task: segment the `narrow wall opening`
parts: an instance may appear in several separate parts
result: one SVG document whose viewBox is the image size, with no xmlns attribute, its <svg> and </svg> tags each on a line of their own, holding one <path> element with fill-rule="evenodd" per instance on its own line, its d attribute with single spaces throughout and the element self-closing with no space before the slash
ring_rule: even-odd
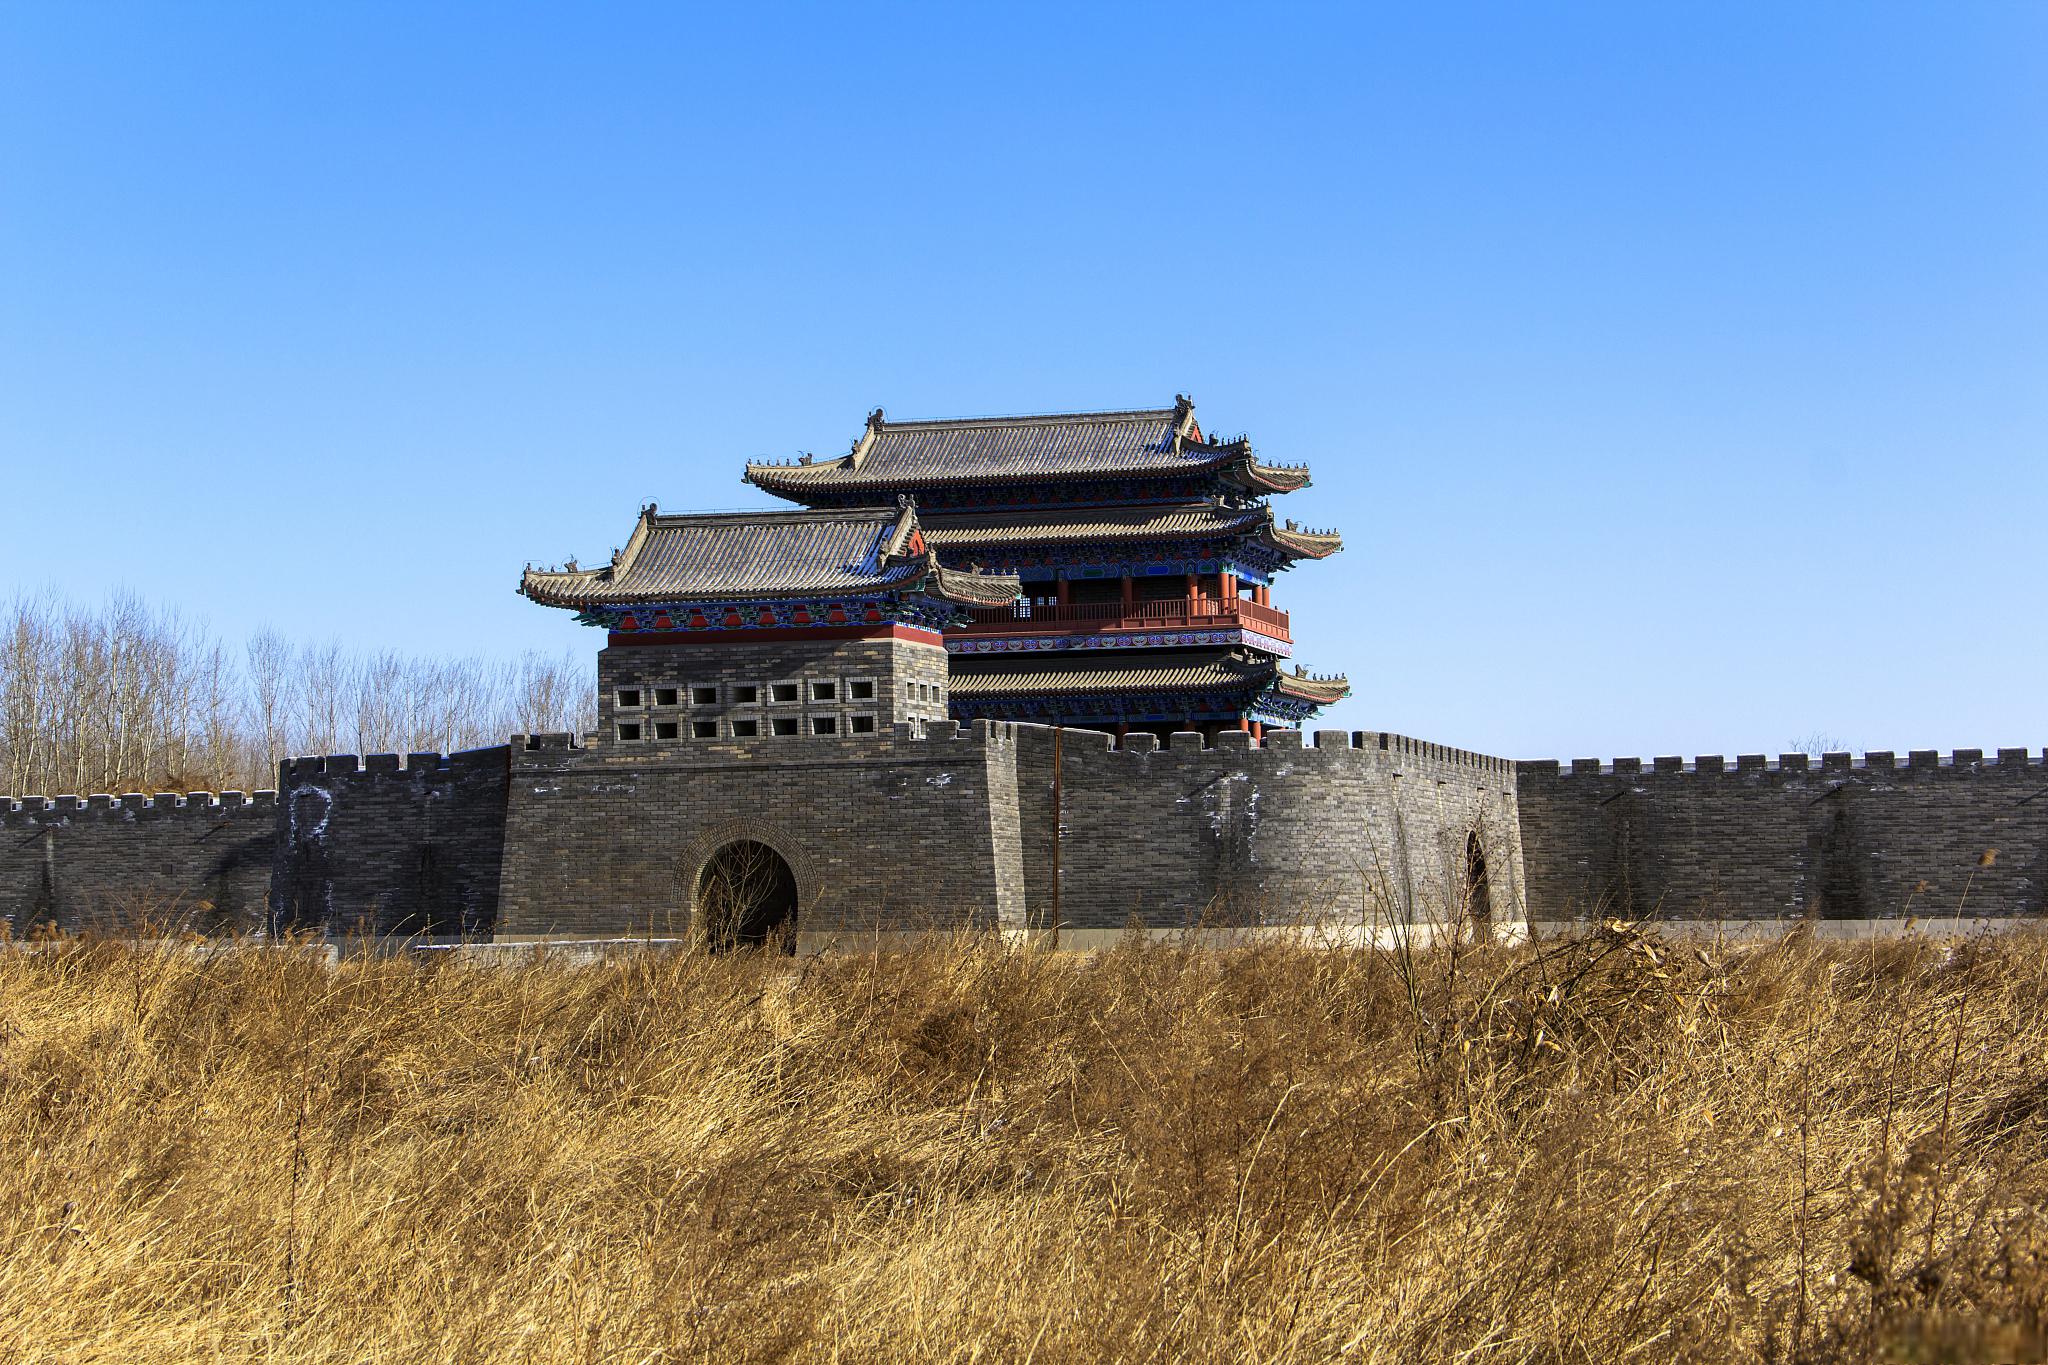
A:
<svg viewBox="0 0 2048 1365">
<path fill-rule="evenodd" d="M 1466 869 L 1464 893 L 1465 913 L 1477 938 L 1490 935 L 1492 924 L 1492 893 L 1489 871 L 1482 840 L 1476 828 L 1468 833 L 1465 859 Z"/>
</svg>

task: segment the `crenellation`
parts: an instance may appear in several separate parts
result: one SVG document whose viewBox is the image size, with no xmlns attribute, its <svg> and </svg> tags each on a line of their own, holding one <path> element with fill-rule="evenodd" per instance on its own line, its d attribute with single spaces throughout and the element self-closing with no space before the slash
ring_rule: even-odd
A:
<svg viewBox="0 0 2048 1365">
<path fill-rule="evenodd" d="M 1715 781 L 1728 767 L 1709 754 L 1687 769 L 1676 760 L 1659 760 L 1651 774 L 1629 771 L 1621 761 L 1596 780 L 1588 763 L 1572 765 L 1573 782 L 1562 782 L 1552 762 L 1519 764 L 1519 810 L 1530 895 L 1545 919 L 1612 913 L 1721 918 L 1770 917 L 1794 913 L 1840 918 L 1893 918 L 1933 899 L 1964 897 L 1991 915 L 2048 914 L 2048 825 L 2027 818 L 2023 803 L 2038 783 L 2022 751 L 1999 751 L 2002 762 L 1986 764 L 1981 749 L 1959 749 L 1946 756 L 1935 750 L 1873 751 L 1858 760 L 1845 753 L 1824 755 L 1816 768 L 1807 754 L 1781 754 L 1775 766 L 1756 754 L 1736 758 L 1740 784 Z"/>
</svg>

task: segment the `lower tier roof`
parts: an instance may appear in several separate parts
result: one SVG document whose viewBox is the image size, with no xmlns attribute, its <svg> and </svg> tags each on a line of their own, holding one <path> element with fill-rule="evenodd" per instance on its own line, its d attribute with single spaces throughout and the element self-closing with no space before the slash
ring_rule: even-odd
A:
<svg viewBox="0 0 2048 1365">
<path fill-rule="evenodd" d="M 1147 660 L 1059 657 L 1022 667 L 1009 655 L 989 660 L 990 666 L 976 666 L 972 656 L 953 656 L 948 686 L 953 699 L 964 701 L 1119 693 L 1156 694 L 1272 690 L 1317 705 L 1331 704 L 1349 695 L 1348 680 L 1341 676 L 1322 678 L 1280 668 L 1272 659 L 1233 652 Z"/>
</svg>

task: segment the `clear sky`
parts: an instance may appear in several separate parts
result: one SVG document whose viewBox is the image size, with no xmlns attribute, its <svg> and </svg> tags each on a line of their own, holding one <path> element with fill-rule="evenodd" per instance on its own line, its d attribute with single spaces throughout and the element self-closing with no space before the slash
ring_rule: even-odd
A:
<svg viewBox="0 0 2048 1365">
<path fill-rule="evenodd" d="M 512 593 L 523 562 L 603 558 L 650 498 L 675 509 L 764 505 L 738 478 L 743 459 L 841 452 L 875 405 L 900 418 L 1165 404 L 1188 391 L 1210 430 L 1249 431 L 1263 456 L 1315 467 L 1284 512 L 1346 533 L 1346 551 L 1279 580 L 1306 664 L 1350 675 L 1356 692 L 1324 724 L 1397 731 L 1513 757 L 1772 751 L 1818 729 L 1863 749 L 2048 744 L 2048 472 L 2048 4 L 1125 6 L 44 5 L 0 7 L 0 592 L 53 585 L 83 601 L 129 586 L 237 637 L 259 625 L 362 645 L 465 653 L 598 648 L 602 638 Z"/>
</svg>

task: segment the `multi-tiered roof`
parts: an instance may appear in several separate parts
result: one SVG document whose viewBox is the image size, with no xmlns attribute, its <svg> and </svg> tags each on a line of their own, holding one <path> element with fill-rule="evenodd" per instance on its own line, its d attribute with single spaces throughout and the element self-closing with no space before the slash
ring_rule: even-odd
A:
<svg viewBox="0 0 2048 1365">
<path fill-rule="evenodd" d="M 1247 439 L 1206 437 L 1187 398 L 1169 408 L 895 423 L 876 410 L 847 454 L 836 459 L 748 464 L 745 479 L 768 492 L 816 508 L 886 504 L 906 497 L 920 506 L 925 542 L 951 567 L 1017 576 L 1025 593 L 1014 605 L 974 610 L 947 634 L 955 715 L 1119 726 L 1296 722 L 1349 691 L 1342 678 L 1317 679 L 1279 664 L 1293 650 L 1287 616 L 1270 605 L 1272 577 L 1303 559 L 1322 559 L 1342 548 L 1339 536 L 1277 519 L 1264 498 L 1308 486 L 1307 467 L 1264 462 Z"/>
</svg>

